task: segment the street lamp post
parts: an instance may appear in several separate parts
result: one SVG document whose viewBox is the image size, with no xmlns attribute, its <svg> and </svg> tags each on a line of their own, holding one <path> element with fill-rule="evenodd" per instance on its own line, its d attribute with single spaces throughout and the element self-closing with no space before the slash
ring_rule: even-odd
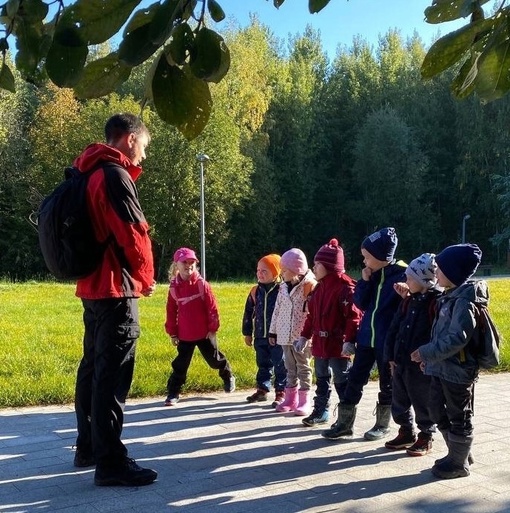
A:
<svg viewBox="0 0 510 513">
<path fill-rule="evenodd" d="M 205 205 L 204 182 L 204 164 L 211 159 L 204 153 L 200 153 L 197 155 L 197 159 L 200 164 L 200 228 L 201 250 L 201 264 L 200 268 L 202 277 L 206 280 L 206 270 L 205 247 Z"/>
<path fill-rule="evenodd" d="M 461 241 L 464 245 L 466 238 L 466 221 L 472 217 L 468 214 L 466 214 L 463 216 L 462 225 L 462 236 Z"/>
</svg>

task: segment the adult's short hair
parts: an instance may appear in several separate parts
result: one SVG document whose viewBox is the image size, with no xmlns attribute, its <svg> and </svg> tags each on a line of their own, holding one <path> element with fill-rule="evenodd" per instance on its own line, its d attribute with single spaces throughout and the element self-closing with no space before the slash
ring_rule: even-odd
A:
<svg viewBox="0 0 510 513">
<path fill-rule="evenodd" d="M 133 133 L 138 136 L 144 134 L 150 137 L 148 129 L 139 117 L 130 113 L 120 113 L 114 115 L 107 120 L 105 127 L 105 137 L 108 144 L 116 143 L 122 136 Z"/>
</svg>

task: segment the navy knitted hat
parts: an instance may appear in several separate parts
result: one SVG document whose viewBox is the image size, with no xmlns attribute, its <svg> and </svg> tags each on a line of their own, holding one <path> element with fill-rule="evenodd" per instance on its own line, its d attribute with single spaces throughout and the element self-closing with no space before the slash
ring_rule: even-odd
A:
<svg viewBox="0 0 510 513">
<path fill-rule="evenodd" d="M 398 242 L 398 238 L 395 229 L 392 227 L 386 227 L 374 233 L 366 238 L 362 243 L 361 247 L 370 253 L 376 260 L 389 262 L 393 261 L 395 252 Z"/>
<path fill-rule="evenodd" d="M 450 282 L 457 286 L 461 285 L 471 277 L 476 271 L 481 261 L 482 253 L 479 247 L 475 244 L 459 244 L 447 247 L 436 256 L 436 262 L 438 267 Z"/>
</svg>

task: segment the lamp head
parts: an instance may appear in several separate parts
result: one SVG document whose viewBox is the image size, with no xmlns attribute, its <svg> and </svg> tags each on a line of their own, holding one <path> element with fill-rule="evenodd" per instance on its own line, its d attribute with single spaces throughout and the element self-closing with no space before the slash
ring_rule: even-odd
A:
<svg viewBox="0 0 510 513">
<path fill-rule="evenodd" d="M 199 153 L 196 158 L 197 158 L 198 161 L 202 163 L 210 161 L 210 157 L 207 155 L 203 153 Z"/>
</svg>

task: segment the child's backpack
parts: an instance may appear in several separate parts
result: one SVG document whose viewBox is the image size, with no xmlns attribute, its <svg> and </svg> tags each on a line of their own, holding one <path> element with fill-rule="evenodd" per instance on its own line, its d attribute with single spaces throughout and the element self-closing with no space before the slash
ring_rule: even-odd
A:
<svg viewBox="0 0 510 513">
<path fill-rule="evenodd" d="M 197 282 L 199 292 L 195 295 L 183 298 L 178 298 L 175 289 L 173 285 L 173 280 L 171 281 L 170 286 L 170 294 L 177 304 L 185 304 L 199 297 L 204 301 L 205 299 L 205 289 L 204 282 L 205 280 L 200 276 Z"/>
<path fill-rule="evenodd" d="M 86 277 L 96 270 L 102 259 L 108 241 L 100 244 L 96 239 L 87 206 L 86 195 L 88 179 L 101 166 L 84 173 L 73 167 L 64 169 L 65 180 L 43 199 L 38 211 L 37 224 L 40 247 L 46 264 L 51 273 L 59 280 L 74 280 Z"/>
<path fill-rule="evenodd" d="M 472 337 L 474 354 L 477 358 L 480 369 L 491 369 L 500 364 L 500 336 L 496 327 L 490 315 L 486 306 L 475 304 L 475 309 L 476 327 Z"/>
</svg>

